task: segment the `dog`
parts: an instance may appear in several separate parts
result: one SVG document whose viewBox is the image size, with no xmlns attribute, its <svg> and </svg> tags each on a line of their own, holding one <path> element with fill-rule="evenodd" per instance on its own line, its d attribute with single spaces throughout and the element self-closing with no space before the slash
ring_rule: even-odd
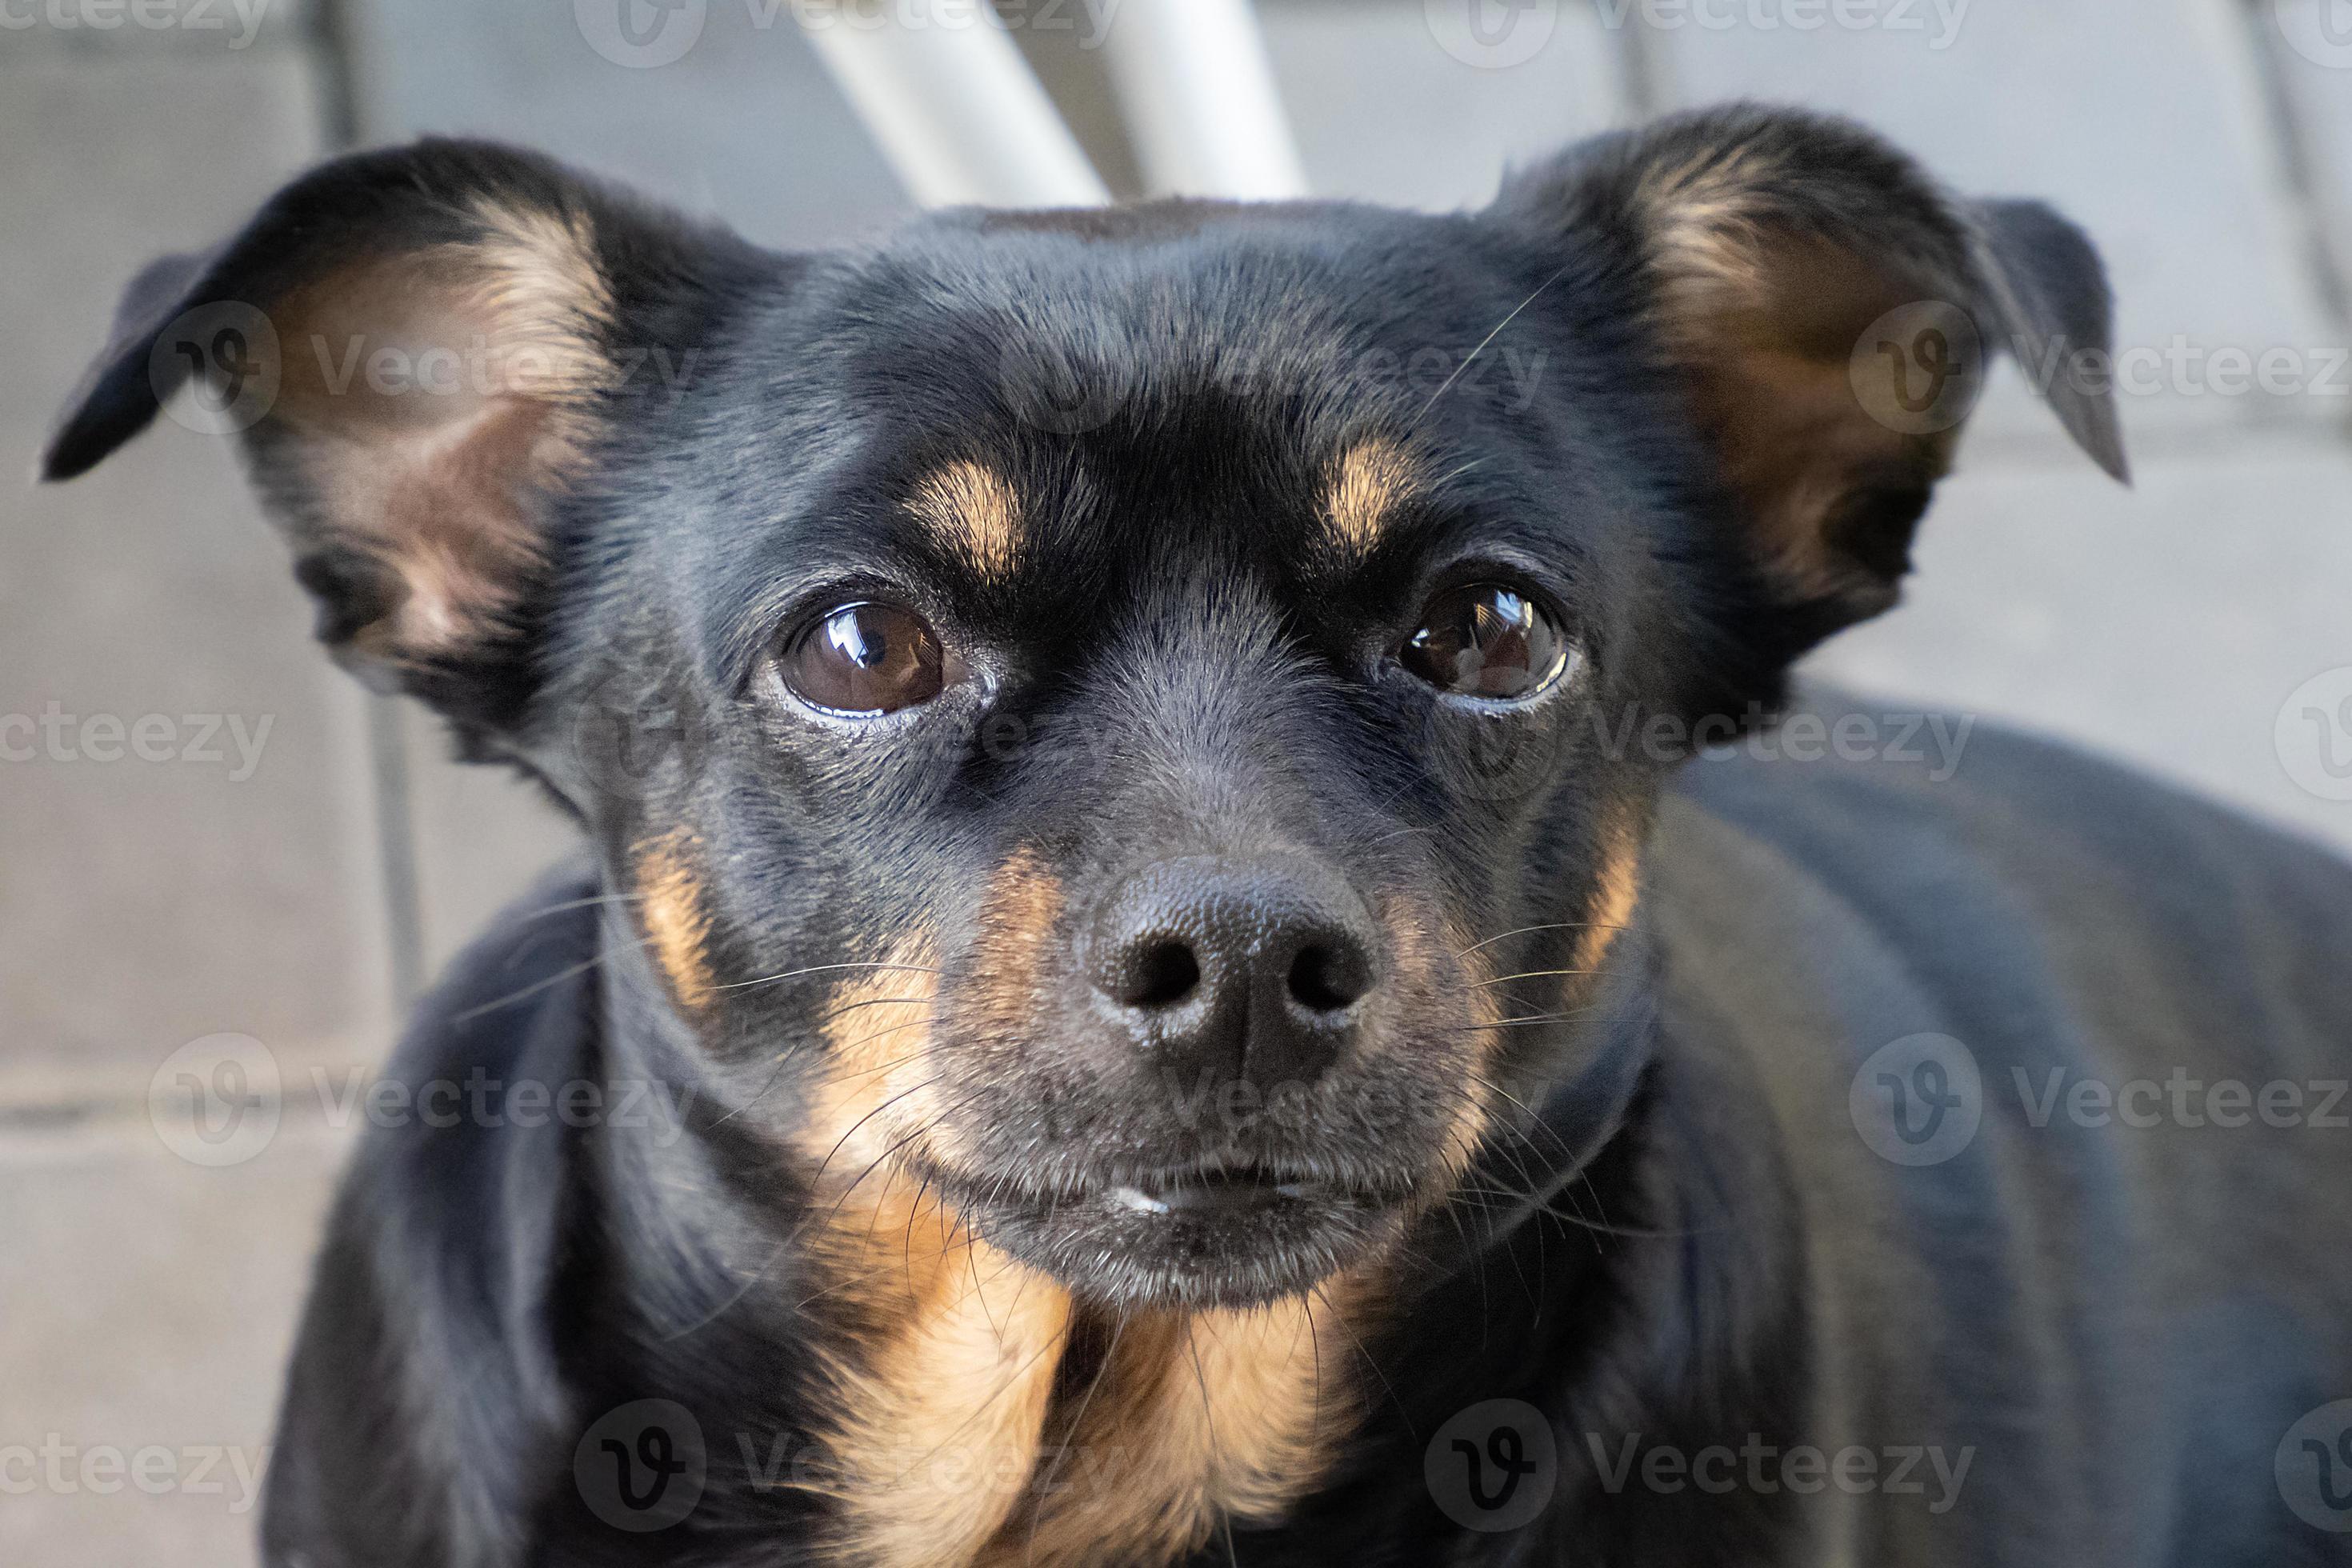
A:
<svg viewBox="0 0 2352 1568">
<path fill-rule="evenodd" d="M 1328 202 L 934 213 L 867 248 L 779 256 L 513 149 L 440 139 L 335 160 L 289 184 L 220 249 L 150 265 L 46 451 L 52 480 L 88 470 L 194 382 L 189 417 L 232 429 L 340 663 L 445 715 L 463 755 L 521 770 L 579 823 L 587 847 L 454 963 L 387 1068 L 419 1114 L 369 1130 L 339 1195 L 289 1376 L 261 1537 L 274 1568 L 586 1564 L 2274 1564 L 2347 1562 L 2352 1373 L 2352 1142 L 2325 1112 L 2352 1061 L 2352 874 L 2316 850 L 2050 743 L 1978 731 L 1941 761 L 1886 714 L 1791 685 L 1801 653 L 1895 602 L 1914 534 L 1996 350 L 2037 368 L 2106 349 L 2110 298 L 2091 243 L 2041 204 L 1961 199 L 1859 126 L 1744 104 L 1602 136 L 1516 174 L 1483 211 L 1432 216 Z M 2106 390 L 2069 374 L 2032 376 L 2074 441 L 2120 479 L 2125 458 Z M 1795 761 L 1801 731 L 1878 741 Z"/>
</svg>

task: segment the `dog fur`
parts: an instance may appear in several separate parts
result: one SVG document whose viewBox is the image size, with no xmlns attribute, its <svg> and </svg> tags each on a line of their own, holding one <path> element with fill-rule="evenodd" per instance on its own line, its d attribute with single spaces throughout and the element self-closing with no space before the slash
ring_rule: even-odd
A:
<svg viewBox="0 0 2352 1568">
<path fill-rule="evenodd" d="M 329 1226 L 287 1393 L 263 1534 L 272 1568 L 569 1564 L 2288 1563 L 2348 1560 L 2285 1507 L 2273 1458 L 2299 1415 L 2352 1391 L 2351 1138 L 2317 1126 L 2096 1125 L 2032 1113 L 2044 1080 L 2341 1079 L 2352 1057 L 2352 874 L 2315 851 L 2058 748 L 1979 731 L 1948 776 L 1891 749 L 1811 764 L 1692 740 L 1770 737 L 1801 653 L 1891 603 L 1958 423 L 1891 419 L 1873 324 L 1924 300 L 2029 361 L 2106 344 L 2107 293 L 2088 241 L 2041 205 L 1960 199 L 1858 127 L 1743 105 L 1598 139 L 1524 172 L 1478 214 L 1178 202 L 1091 213 L 938 213 L 864 250 L 779 257 L 514 150 L 439 140 L 337 160 L 289 185 L 221 249 L 150 267 L 47 450 L 53 479 L 99 462 L 193 376 L 215 398 L 278 378 L 241 444 L 339 660 L 442 711 L 467 755 L 522 769 L 581 824 L 588 847 L 453 965 L 386 1070 L 415 1091 L 487 1082 L 467 1115 L 370 1131 Z M 1086 957 L 1121 898 L 1243 858 L 1351 912 L 1375 976 L 1330 1063 L 1281 1082 L 1188 1057 L 1174 1068 L 1103 1023 Z M 1398 662 L 1425 605 L 1499 576 L 1562 631 L 1559 673 L 1523 700 L 1457 700 Z M 887 600 L 938 634 L 937 694 L 856 721 L 795 699 L 784 657 L 813 610 Z M 1926 1034 L 1959 1041 L 1981 1075 L 1974 1139 L 1931 1164 L 1874 1152 L 1854 1109 L 1874 1052 Z M 1246 1165 L 1290 1183 L 1262 1234 L 1118 1210 L 1122 1185 Z M 1443 1473 L 1504 1451 L 1454 1428 L 1513 1400 L 1543 1506 L 1507 1530 L 1462 1509 Z M 1931 1454 L 1949 1483 L 1790 1484 L 1744 1458 L 1727 1486 L 1695 1455 Z M 2124 473 L 2111 401 L 2069 381 L 2049 401 L 2092 458 Z M 525 1116 L 520 1089 L 605 1088 L 598 1115 Z M 677 1517 L 615 1513 L 604 1477 L 669 1493 Z M 1499 343 L 1541 369 L 1520 401 L 1485 374 Z M 339 372 L 390 347 L 420 374 L 399 386 Z M 275 352 L 211 327 L 228 304 L 268 321 Z M 686 1107 L 675 1123 L 623 1110 L 648 1092 Z M 1822 726 L 1885 716 L 1811 696 Z"/>
</svg>

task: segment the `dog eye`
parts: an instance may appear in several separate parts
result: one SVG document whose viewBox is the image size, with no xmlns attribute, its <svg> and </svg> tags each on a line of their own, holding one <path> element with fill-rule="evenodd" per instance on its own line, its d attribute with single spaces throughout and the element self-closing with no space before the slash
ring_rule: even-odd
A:
<svg viewBox="0 0 2352 1568">
<path fill-rule="evenodd" d="M 943 689 L 945 659 L 940 641 L 929 625 L 908 609 L 885 603 L 863 602 L 838 606 L 814 619 L 788 638 L 778 659 L 780 677 L 787 689 L 807 704 L 833 713 L 857 716 L 878 716 L 929 700 Z"/>
<path fill-rule="evenodd" d="M 1528 595 L 1502 584 L 1475 584 L 1448 590 L 1435 596 L 1423 611 L 1422 625 L 1406 638 L 1397 657 L 1410 673 L 1446 694 L 1507 701 L 1529 696 L 1551 681 L 1568 662 L 1569 643 L 1553 618 Z"/>
</svg>

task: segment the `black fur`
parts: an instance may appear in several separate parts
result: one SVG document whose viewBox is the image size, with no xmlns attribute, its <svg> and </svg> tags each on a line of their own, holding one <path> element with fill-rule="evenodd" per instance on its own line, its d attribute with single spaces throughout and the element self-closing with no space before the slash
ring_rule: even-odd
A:
<svg viewBox="0 0 2352 1568">
<path fill-rule="evenodd" d="M 1694 742 L 1768 726 L 1798 653 L 1893 594 L 1937 468 L 1926 448 L 1862 479 L 1822 522 L 1843 578 L 1832 593 L 1775 575 L 1665 325 L 1643 176 L 1696 162 L 1771 170 L 1743 222 L 1936 284 L 1998 343 L 2103 345 L 2107 297 L 2088 243 L 2045 208 L 1962 203 L 1854 127 L 1741 108 L 1602 140 L 1518 178 L 1486 213 L 1435 218 L 1337 204 L 934 216 L 870 251 L 772 258 L 502 150 L 438 142 L 334 163 L 292 186 L 213 261 L 148 275 L 50 450 L 51 478 L 81 472 L 153 416 L 152 337 L 189 305 L 232 298 L 268 309 L 345 260 L 478 239 L 467 199 L 592 217 L 614 357 L 656 344 L 693 367 L 669 395 L 600 394 L 585 471 L 535 500 L 543 546 L 499 626 L 398 679 L 450 716 L 471 751 L 525 769 L 583 823 L 588 855 L 499 921 L 428 1002 L 390 1070 L 416 1094 L 488 1079 L 481 1110 L 372 1131 L 334 1215 L 290 1378 L 264 1536 L 274 1566 L 830 1562 L 824 1489 L 795 1485 L 825 1393 L 817 1358 L 859 1332 L 807 1244 L 817 1173 L 795 1142 L 842 975 L 913 930 L 935 935 L 950 1123 L 976 1227 L 1104 1311 L 1265 1300 L 1362 1258 L 1384 1258 L 1391 1305 L 1360 1344 L 1323 1349 L 1372 1394 L 1363 1424 L 1283 1522 L 1220 1534 L 1200 1560 L 1267 1563 L 2270 1563 L 2346 1560 L 2282 1503 L 2271 1452 L 2301 1414 L 2352 1389 L 2341 1134 L 2032 1126 L 2011 1073 L 2315 1079 L 2346 1071 L 2352 876 L 2312 852 L 2053 749 L 1978 733 L 1961 765 L 1686 761 Z M 991 879 L 1021 850 L 1083 911 L 1146 860 L 1276 850 L 1338 868 L 1405 942 L 1417 917 L 1451 956 L 1364 1016 L 1362 1044 L 1277 1118 L 1203 1125 L 1194 1091 L 1111 1037 L 1087 1008 L 1076 912 L 1014 989 L 988 949 Z M 1510 711 L 1443 702 L 1389 657 L 1433 592 L 1502 573 L 1549 605 L 1583 655 L 1574 683 Z M 775 687 L 777 641 L 815 608 L 874 596 L 919 611 L 975 672 L 930 703 L 860 725 L 817 717 Z M 1108 1185 L 1217 1161 L 1250 1162 L 1351 1194 L 1290 1236 L 1188 1258 L 1156 1251 L 1150 1225 L 1091 1214 Z M 1848 1111 L 1853 1075 L 1880 1046 L 1928 1030 L 1964 1039 L 1983 1067 L 1985 1129 L 1948 1162 L 1900 1167 L 1866 1148 Z M 1957 1496 L 1613 1480 L 1620 1453 L 1746 1444 L 1972 1454 Z M 1535 1405 L 1556 1443 L 1549 1506 L 1517 1531 L 1475 1531 L 1423 1479 L 1454 1413 L 1496 1397 Z M 643 1399 L 681 1405 L 703 1437 L 703 1489 L 690 1515 L 643 1534 L 600 1518 L 574 1456 L 604 1414 Z M 1482 1071 L 1510 1101 L 1462 1194 L 1423 1212 L 1445 1120 L 1464 1097 L 1475 972 L 1454 933 L 1475 935 L 1513 1016 Z M 1027 534 L 1004 574 L 976 573 L 907 509 L 925 474 L 977 458 L 1021 495 Z M 652 841 L 689 844 L 715 1003 L 684 1006 L 647 953 L 638 858 Z M 1321 532 L 1330 465 L 1372 437 L 1411 442 L 1420 475 L 1361 561 L 1335 559 Z M 328 642 L 348 643 L 399 597 L 376 561 L 304 513 L 291 523 Z M 1624 824 L 1649 830 L 1645 896 L 1579 1006 L 1556 1004 Z M 667 1093 L 678 1118 L 520 1116 L 512 1088 L 586 1083 Z M 2068 391 L 2058 412 L 2086 449 L 2121 473 L 2111 406 Z M 267 421 L 251 444 L 266 492 L 287 485 Z"/>
</svg>

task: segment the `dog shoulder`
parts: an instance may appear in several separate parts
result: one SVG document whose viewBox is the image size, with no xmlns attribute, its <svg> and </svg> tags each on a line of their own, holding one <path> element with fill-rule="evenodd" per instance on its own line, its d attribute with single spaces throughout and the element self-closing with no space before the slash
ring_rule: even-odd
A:
<svg viewBox="0 0 2352 1568">
<path fill-rule="evenodd" d="M 581 1079 L 593 1055 L 593 986 L 599 897 L 585 866 L 564 865 L 495 921 L 424 1002 L 371 1100 L 367 1128 L 328 1224 L 289 1373 L 263 1528 L 265 1561 L 365 1563 L 437 1561 L 488 1564 L 520 1561 L 526 1521 L 563 1410 L 541 1319 L 572 1184 L 561 1120 L 517 1114 L 522 1094 Z"/>
</svg>

